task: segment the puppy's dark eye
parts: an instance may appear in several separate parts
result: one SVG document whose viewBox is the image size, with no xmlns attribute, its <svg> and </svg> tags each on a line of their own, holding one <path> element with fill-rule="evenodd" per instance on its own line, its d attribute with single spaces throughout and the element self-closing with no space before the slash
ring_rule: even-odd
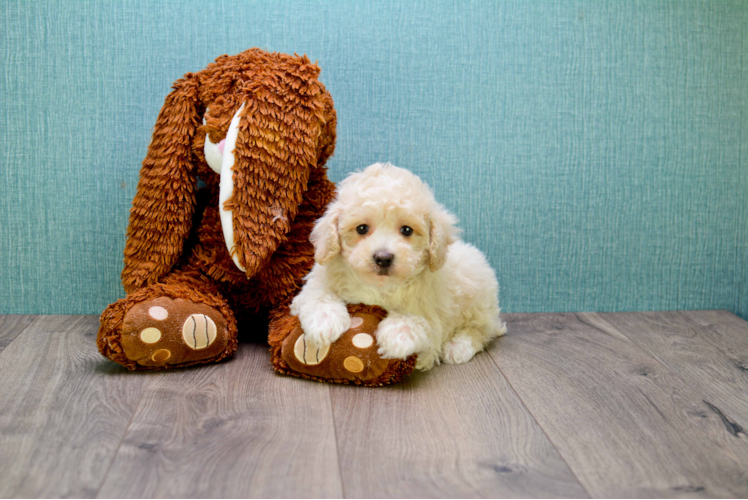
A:
<svg viewBox="0 0 748 500">
<path fill-rule="evenodd" d="M 362 224 L 356 227 L 356 231 L 359 235 L 363 235 L 367 233 L 369 229 L 367 224 Z"/>
<path fill-rule="evenodd" d="M 408 237 L 412 235 L 413 234 L 413 230 L 411 227 L 407 226 L 403 226 L 400 231 L 403 236 Z"/>
</svg>

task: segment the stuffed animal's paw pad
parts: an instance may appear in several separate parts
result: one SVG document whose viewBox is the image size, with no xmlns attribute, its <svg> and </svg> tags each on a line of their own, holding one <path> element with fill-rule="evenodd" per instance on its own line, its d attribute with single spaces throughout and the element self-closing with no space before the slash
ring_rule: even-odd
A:
<svg viewBox="0 0 748 500">
<path fill-rule="evenodd" d="M 190 348 L 196 350 L 205 349 L 215 341 L 217 334 L 217 328 L 215 323 L 207 314 L 191 314 L 184 322 L 182 329 L 182 337 L 186 345 Z"/>
<path fill-rule="evenodd" d="M 319 348 L 312 343 L 307 341 L 306 335 L 300 335 L 294 345 L 294 354 L 299 362 L 305 365 L 317 365 L 323 361 L 331 348 L 329 344 Z"/>
</svg>

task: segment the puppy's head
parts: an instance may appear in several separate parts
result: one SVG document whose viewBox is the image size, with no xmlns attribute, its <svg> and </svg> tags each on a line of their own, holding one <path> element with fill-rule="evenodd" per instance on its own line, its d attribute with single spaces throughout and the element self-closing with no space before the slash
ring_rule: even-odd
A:
<svg viewBox="0 0 748 500">
<path fill-rule="evenodd" d="M 406 170 L 387 164 L 376 163 L 359 173 L 351 174 L 339 185 L 336 199 L 317 222 L 311 236 L 315 249 L 315 260 L 323 265 L 339 257 L 366 282 L 379 286 L 402 283 L 427 270 L 436 271 L 444 264 L 449 246 L 457 237 L 456 218 L 436 202 L 430 189 L 418 177 Z"/>
</svg>

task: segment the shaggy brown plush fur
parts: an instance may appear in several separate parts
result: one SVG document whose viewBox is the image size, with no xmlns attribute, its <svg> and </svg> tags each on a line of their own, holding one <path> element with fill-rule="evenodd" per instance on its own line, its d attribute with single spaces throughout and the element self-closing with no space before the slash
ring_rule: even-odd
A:
<svg viewBox="0 0 748 500">
<path fill-rule="evenodd" d="M 318 79 L 320 69 L 307 58 L 251 49 L 235 56 L 223 56 L 198 73 L 189 73 L 175 83 L 157 119 L 131 211 L 126 243 L 122 282 L 129 296 L 113 304 L 102 313 L 98 344 L 102 354 L 132 369 L 162 368 L 220 360 L 236 350 L 237 318 L 250 321 L 260 313 L 287 306 L 301 287 L 303 277 L 312 269 L 314 249 L 308 239 L 314 223 L 334 195 L 334 186 L 327 178 L 324 164 L 334 151 L 336 119 L 332 98 Z M 121 330 L 128 312 L 135 304 L 161 297 L 185 298 L 197 304 L 209 304 L 221 313 L 228 328 L 218 328 L 218 335 L 228 335 L 226 352 L 198 361 L 179 363 L 177 359 L 159 367 L 142 366 L 124 357 L 119 336 L 138 334 Z M 224 242 L 218 207 L 219 175 L 209 168 L 203 153 L 206 133 L 215 144 L 225 138 L 231 119 L 244 103 L 233 166 L 234 194 L 225 204 L 233 213 L 236 257 L 246 272 L 235 266 Z M 198 177 L 206 184 L 201 193 L 197 192 Z"/>
</svg>

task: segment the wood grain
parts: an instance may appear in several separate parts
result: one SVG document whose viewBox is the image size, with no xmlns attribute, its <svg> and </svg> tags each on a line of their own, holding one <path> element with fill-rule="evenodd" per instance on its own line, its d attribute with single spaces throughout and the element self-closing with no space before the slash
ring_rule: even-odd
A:
<svg viewBox="0 0 748 500">
<path fill-rule="evenodd" d="M 36 316 L 32 315 L 4 315 L 0 317 L 0 352 L 5 349 L 10 342 L 31 323 Z"/>
<path fill-rule="evenodd" d="M 208 498 L 261 497 L 340 497 L 342 493 L 330 403 L 329 386 L 276 375 L 272 370 L 266 345 L 242 344 L 232 360 L 218 364 L 150 374 L 150 383 L 99 496 L 104 498 L 117 497 L 204 497 Z"/>
<path fill-rule="evenodd" d="M 709 409 L 723 420 L 729 433 L 736 437 L 748 427 L 748 323 L 728 311 L 692 311 L 682 312 L 610 313 L 597 315 L 610 327 L 614 327 L 623 333 L 633 342 L 660 362 L 687 384 L 698 392 Z"/>
<path fill-rule="evenodd" d="M 588 497 L 586 493 L 489 357 L 484 352 L 467 364 L 456 366 L 443 365 L 425 373 L 414 373 L 405 385 L 374 389 L 340 386 L 331 387 L 336 430 L 345 497 L 350 498 L 370 497 L 374 498 L 511 497 Z"/>
<path fill-rule="evenodd" d="M 101 357 L 95 349 L 97 316 L 0 316 L 0 489 L 0 497 L 583 497 L 748 497 L 748 368 L 748 323 L 725 311 L 690 311 L 673 313 L 509 314 L 509 334 L 466 365 L 437 367 L 430 372 L 413 374 L 404 385 L 374 389 L 328 385 L 273 374 L 266 345 L 244 344 L 230 362 L 167 372 L 129 372 Z"/>
<path fill-rule="evenodd" d="M 98 316 L 39 316 L 0 353 L 0 445 L 0 497 L 91 497 L 95 495 L 105 476 L 141 395 L 142 377 L 131 377 L 119 366 L 104 360 L 96 350 L 95 337 L 98 326 Z"/>
<path fill-rule="evenodd" d="M 745 438 L 738 439 L 726 432 L 723 422 L 704 402 L 701 396 L 617 329 L 599 326 L 604 322 L 593 315 L 561 314 L 507 314 L 509 334 L 490 352 L 510 383 L 584 486 L 594 497 L 743 497 L 748 495 L 748 449 Z"/>
</svg>

